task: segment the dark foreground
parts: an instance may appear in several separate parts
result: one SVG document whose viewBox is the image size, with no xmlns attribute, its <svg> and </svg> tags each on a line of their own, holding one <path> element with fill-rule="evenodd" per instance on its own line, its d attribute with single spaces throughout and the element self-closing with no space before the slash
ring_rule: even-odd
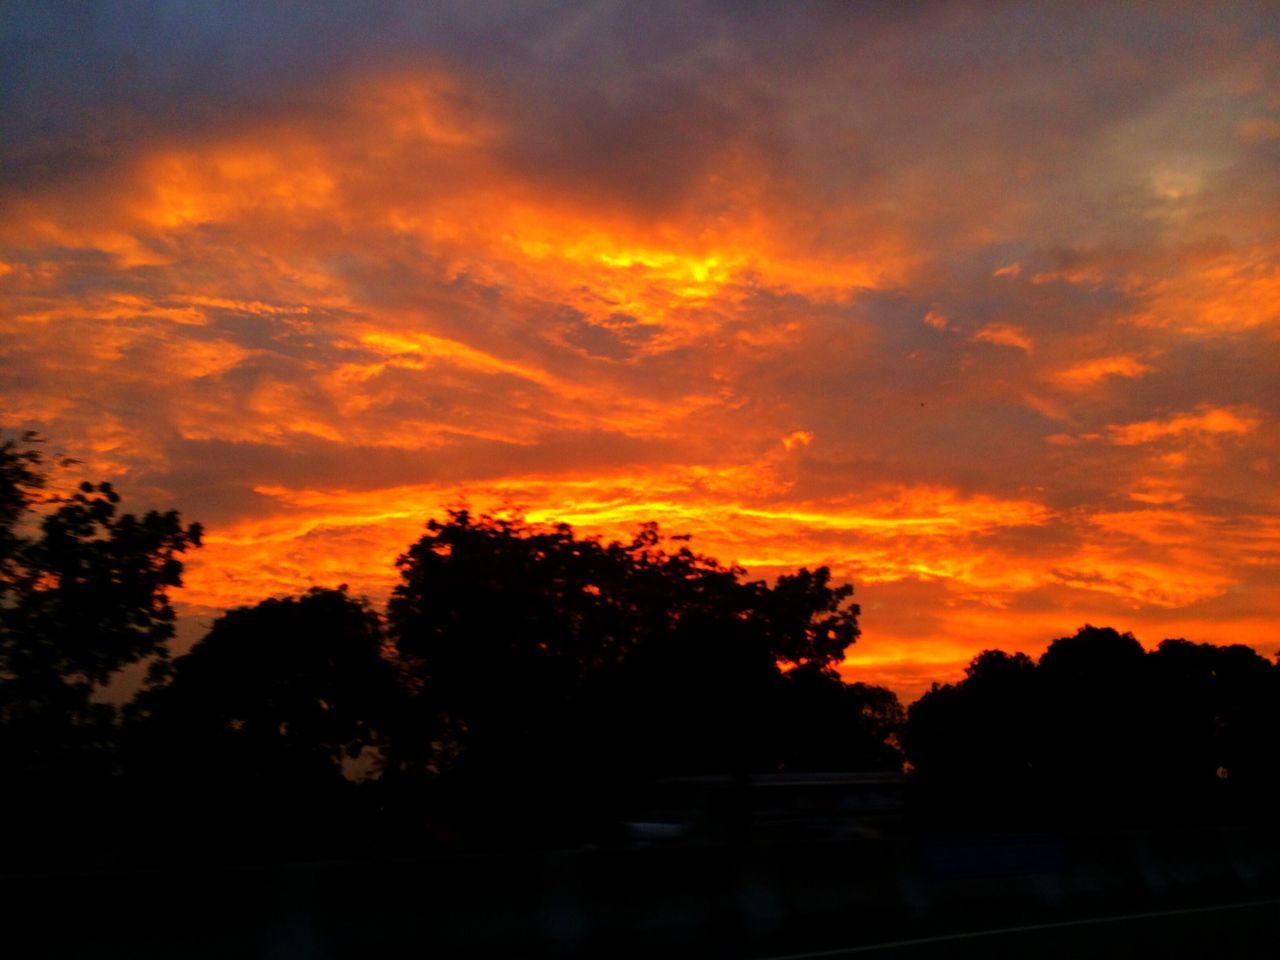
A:
<svg viewBox="0 0 1280 960">
<path fill-rule="evenodd" d="M 1016 926 L 952 931 L 942 934 L 816 951 L 773 955 L 769 960 L 837 960 L 841 957 L 922 958 L 1017 957 L 1060 958 L 1101 957 L 1137 957 L 1148 951 L 1159 957 L 1275 957 L 1275 946 L 1280 935 L 1280 897 L 1261 900 L 1209 905 L 1125 914 L 1110 914 Z"/>
<path fill-rule="evenodd" d="M 1267 829 L 1215 829 L 1004 835 L 941 834 L 734 847 L 570 851 L 368 862 L 6 877 L 0 882 L 8 956 L 121 958 L 218 957 L 309 958 L 457 956 L 498 957 L 991 957 L 1274 956 L 1280 932 L 1280 833 Z"/>
</svg>

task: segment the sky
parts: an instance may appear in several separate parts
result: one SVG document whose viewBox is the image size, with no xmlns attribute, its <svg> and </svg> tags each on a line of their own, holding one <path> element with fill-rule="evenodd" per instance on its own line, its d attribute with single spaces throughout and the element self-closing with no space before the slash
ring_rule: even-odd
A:
<svg viewBox="0 0 1280 960">
<path fill-rule="evenodd" d="M 855 586 L 864 634 L 842 668 L 847 679 L 887 684 L 909 700 L 991 646 L 1034 653 L 1087 622 L 1132 631 L 1149 647 L 1170 636 L 1280 650 L 1280 9 L 1273 4 L 862 3 L 137 3 L 7 2 L 0 15 L 0 427 L 39 430 L 91 477 L 117 482 L 128 508 L 173 507 L 208 529 L 177 600 L 188 626 L 262 597 L 343 583 L 378 600 L 395 584 L 394 560 L 445 508 L 520 509 L 533 521 L 569 521 L 580 533 L 623 537 L 647 520 L 759 578 L 822 563 Z"/>
</svg>

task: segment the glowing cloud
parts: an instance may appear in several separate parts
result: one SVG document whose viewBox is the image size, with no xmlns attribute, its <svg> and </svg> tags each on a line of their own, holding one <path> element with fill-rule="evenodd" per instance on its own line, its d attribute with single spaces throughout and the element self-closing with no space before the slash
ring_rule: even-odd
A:
<svg viewBox="0 0 1280 960">
<path fill-rule="evenodd" d="M 1189 435 L 1212 436 L 1247 434 L 1257 428 L 1260 422 L 1259 418 L 1248 410 L 1202 407 L 1198 412 L 1174 415 L 1164 419 L 1156 419 L 1109 427 L 1109 438 L 1112 443 L 1124 445 L 1144 444 Z"/>
<path fill-rule="evenodd" d="M 1006 324 L 988 324 L 972 335 L 971 340 L 975 342 L 983 342 L 1015 348 L 1030 354 L 1034 349 L 1034 342 L 1021 328 Z"/>
<path fill-rule="evenodd" d="M 214 23 L 144 0 L 150 32 L 126 31 L 108 14 L 85 12 L 95 55 L 37 5 L 20 49 L 1 39 L 0 386 L 7 427 L 37 429 L 142 506 L 173 506 L 208 527 L 208 545 L 191 563 L 183 610 L 202 615 L 265 595 L 342 582 L 381 598 L 394 580 L 393 562 L 431 516 L 461 502 L 620 537 L 649 519 L 761 577 L 823 563 L 856 583 L 865 627 L 845 674 L 917 692 L 989 645 L 1030 650 L 1090 619 L 1140 633 L 1275 646 L 1280 384 L 1280 173 L 1274 148 L 1277 22 L 1263 7 L 1140 9 L 997 8 L 975 19 L 952 8 L 754 6 L 727 16 L 716 4 L 670 12 L 603 3 L 585 21 L 558 4 L 496 14 L 484 5 L 382 4 Z"/>
<path fill-rule="evenodd" d="M 1123 355 L 1095 359 L 1076 364 L 1052 374 L 1051 379 L 1057 384 L 1069 390 L 1079 390 L 1086 389 L 1108 377 L 1139 378 L 1152 372 L 1155 368 L 1132 357 Z"/>
</svg>

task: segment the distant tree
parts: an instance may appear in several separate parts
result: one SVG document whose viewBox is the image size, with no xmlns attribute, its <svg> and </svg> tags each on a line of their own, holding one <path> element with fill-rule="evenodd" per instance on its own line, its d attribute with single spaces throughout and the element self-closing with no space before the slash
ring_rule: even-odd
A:
<svg viewBox="0 0 1280 960">
<path fill-rule="evenodd" d="M 842 770 L 899 770 L 903 762 L 897 744 L 905 725 L 906 713 L 895 695 L 887 689 L 862 683 L 845 683 L 835 671 L 807 664 L 789 671 L 778 686 L 779 707 L 775 713 L 773 734 L 778 765 L 784 770 L 803 771 Z"/>
<path fill-rule="evenodd" d="M 965 809 L 1002 809 L 1026 802 L 1030 785 L 1039 771 L 1037 765 L 1041 721 L 1035 662 L 1024 654 L 985 649 L 968 665 L 963 682 L 941 686 L 936 685 L 909 709 L 904 745 L 909 762 L 927 786 L 948 796 L 948 801 Z"/>
<path fill-rule="evenodd" d="M 905 744 L 907 756 L 933 800 L 970 818 L 986 816 L 1004 820 L 1145 821 L 1163 817 L 1216 816 L 1251 805 L 1257 809 L 1277 795 L 1280 771 L 1266 733 L 1280 721 L 1276 666 L 1248 648 L 1167 641 L 1148 654 L 1131 634 L 1085 625 L 1072 636 L 1054 640 L 1036 664 L 1023 655 L 986 651 L 973 661 L 961 683 L 935 687 L 910 709 Z"/>
<path fill-rule="evenodd" d="M 1134 806 L 1135 791 L 1147 768 L 1142 746 L 1150 721 L 1144 707 L 1144 650 L 1132 635 L 1086 625 L 1074 635 L 1053 641 L 1036 664 L 1024 655 L 987 650 L 972 660 L 961 683 L 935 687 L 911 707 L 905 743 L 909 761 L 936 798 L 941 798 L 968 817 L 990 816 L 1003 819 L 1043 816 L 1081 816 L 1102 810 L 1117 816 Z"/>
<path fill-rule="evenodd" d="M 1269 804 L 1276 798 L 1280 767 L 1275 751 L 1274 732 L 1280 725 L 1280 669 L 1252 649 L 1242 645 L 1217 646 L 1178 640 L 1164 640 L 1147 658 L 1148 687 L 1147 704 L 1152 720 L 1147 752 L 1151 759 L 1151 775 L 1165 792 L 1203 802 L 1221 798 L 1237 804 Z"/>
<path fill-rule="evenodd" d="M 1121 633 L 1111 627 L 1095 627 L 1087 623 L 1072 636 L 1054 640 L 1037 663 L 1045 673 L 1064 683 L 1084 683 L 1090 685 L 1124 683 L 1130 681 L 1141 667 L 1145 651 L 1132 633 Z"/>
<path fill-rule="evenodd" d="M 36 445 L 40 441 L 36 434 L 27 431 L 20 439 L 7 439 L 0 443 L 0 603 L 8 604 L 25 577 L 18 557 L 28 543 L 21 525 L 34 507 L 46 482 L 43 455 Z"/>
<path fill-rule="evenodd" d="M 146 659 L 161 666 L 168 655 L 174 617 L 168 591 L 181 585 L 182 554 L 200 544 L 201 526 L 182 524 L 176 512 L 149 512 L 142 516 L 119 513 L 120 497 L 109 483 L 83 483 L 75 493 L 64 497 L 43 497 L 48 465 L 30 435 L 0 444 L 0 764 L 16 779 L 62 776 L 89 766 L 109 767 L 116 711 L 98 697 L 123 669 Z"/>
</svg>

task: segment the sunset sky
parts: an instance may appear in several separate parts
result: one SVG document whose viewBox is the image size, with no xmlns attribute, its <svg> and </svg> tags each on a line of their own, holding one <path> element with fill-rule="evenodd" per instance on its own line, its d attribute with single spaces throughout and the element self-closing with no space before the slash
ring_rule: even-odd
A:
<svg viewBox="0 0 1280 960">
<path fill-rule="evenodd" d="M 179 597 L 190 631 L 226 606 L 338 582 L 381 599 L 394 583 L 394 558 L 448 505 L 523 507 L 529 517 L 619 537 L 647 519 L 759 577 L 823 563 L 856 586 L 864 630 L 844 673 L 914 696 L 988 646 L 1036 652 L 1087 621 L 1133 631 L 1149 647 L 1168 636 L 1280 649 L 1280 15 L 1276 4 L 876 3 L 139 3 L 9 3 L 0 8 L 0 407 L 7 430 L 38 429 L 92 478 L 117 481 L 129 508 L 174 507 L 209 530 Z"/>
</svg>

